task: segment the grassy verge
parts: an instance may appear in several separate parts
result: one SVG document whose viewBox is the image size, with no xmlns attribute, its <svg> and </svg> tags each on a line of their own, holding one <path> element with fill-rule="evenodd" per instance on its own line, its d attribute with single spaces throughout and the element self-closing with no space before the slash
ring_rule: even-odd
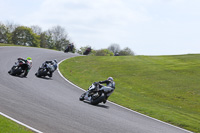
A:
<svg viewBox="0 0 200 133">
<path fill-rule="evenodd" d="M 0 46 L 20 46 L 20 45 L 8 44 L 0 43 Z"/>
<path fill-rule="evenodd" d="M 114 78 L 116 83 L 116 87 L 115 91 L 109 98 L 109 100 L 129 108 L 147 115 L 172 124 L 195 132 L 200 132 L 200 62 L 200 55 L 180 55 L 178 56 L 152 56 L 112 57 L 102 56 L 104 57 L 89 56 L 77 57 L 67 60 L 60 64 L 59 68 L 63 75 L 68 79 L 82 88 L 87 89 L 89 85 L 93 82 L 103 80 L 110 76 Z"/>
<path fill-rule="evenodd" d="M 32 133 L 32 131 L 28 129 L 27 128 L 20 125 L 16 123 L 11 120 L 0 115 L 0 133 Z M 10 44 L 6 44 L 0 43 L 0 46 L 20 46 L 18 45 Z"/>
<path fill-rule="evenodd" d="M 0 115 L 0 133 L 33 133 L 32 131 L 14 122 L 9 119 L 6 118 Z"/>
</svg>

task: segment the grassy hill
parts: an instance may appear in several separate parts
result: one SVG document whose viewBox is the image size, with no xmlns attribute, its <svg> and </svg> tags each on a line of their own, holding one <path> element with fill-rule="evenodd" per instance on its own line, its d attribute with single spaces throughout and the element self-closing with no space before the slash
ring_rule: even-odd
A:
<svg viewBox="0 0 200 133">
<path fill-rule="evenodd" d="M 72 58 L 61 63 L 59 67 L 64 76 L 71 81 L 82 88 L 87 89 L 93 82 L 98 81 L 105 80 L 107 77 L 112 76 L 116 83 L 116 88 L 113 94 L 109 98 L 109 100 L 129 108 L 147 115 L 172 124 L 195 132 L 200 132 L 200 55 L 178 55 L 176 56 L 130 56 L 126 57 L 118 56 L 98 56 L 84 56 Z"/>
</svg>

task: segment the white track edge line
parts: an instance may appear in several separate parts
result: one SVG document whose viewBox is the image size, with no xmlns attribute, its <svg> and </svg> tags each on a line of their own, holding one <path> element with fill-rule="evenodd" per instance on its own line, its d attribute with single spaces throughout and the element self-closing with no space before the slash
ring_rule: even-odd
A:
<svg viewBox="0 0 200 133">
<path fill-rule="evenodd" d="M 37 133 L 44 133 L 36 129 L 21 122 L 5 114 L 1 112 L 0 111 L 0 115 L 1 115 L 19 124 Z"/>
<path fill-rule="evenodd" d="M 163 121 L 157 119 L 146 115 L 140 113 L 130 109 L 122 106 L 113 102 L 109 101 L 107 101 L 115 105 L 130 111 L 135 113 L 146 117 L 157 121 L 165 124 L 179 129 L 185 131 L 189 133 L 193 133 L 194 132 L 178 127 Z M 85 90 L 74 84 L 63 76 L 60 71 L 59 68 L 58 66 L 58 69 L 57 68 L 58 72 L 63 79 L 72 85 L 76 87 L 81 90 L 85 91 Z M 66 60 L 70 58 L 68 58 L 61 60 L 58 64 L 59 67 L 60 64 L 61 63 Z"/>
</svg>

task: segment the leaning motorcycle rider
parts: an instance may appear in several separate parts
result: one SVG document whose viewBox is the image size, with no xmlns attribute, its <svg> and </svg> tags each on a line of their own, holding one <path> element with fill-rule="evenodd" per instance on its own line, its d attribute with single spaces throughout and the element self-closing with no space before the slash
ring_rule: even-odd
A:
<svg viewBox="0 0 200 133">
<path fill-rule="evenodd" d="M 21 57 L 17 59 L 19 61 L 17 62 L 24 61 L 27 65 L 28 66 L 25 70 L 24 76 L 25 78 L 28 74 L 32 66 L 32 58 L 31 57 L 27 57 L 27 59 L 21 58 Z M 8 73 L 12 72 L 10 71 L 12 70 L 8 71 Z M 16 63 L 15 62 L 15 64 L 16 64 Z"/>
<path fill-rule="evenodd" d="M 24 76 L 26 77 L 30 70 L 32 66 L 32 58 L 31 57 L 27 57 L 26 62 L 28 66 L 28 68 L 26 74 Z"/>
<path fill-rule="evenodd" d="M 115 88 L 115 83 L 112 77 L 108 77 L 108 79 L 104 81 L 99 81 L 100 84 L 102 84 L 106 83 L 106 86 L 103 86 L 103 84 L 100 88 L 100 90 L 103 90 L 106 94 L 106 99 L 102 102 L 106 103 L 107 98 L 112 94 Z"/>
<path fill-rule="evenodd" d="M 53 66 L 54 67 L 54 71 L 50 71 L 49 73 L 49 77 L 52 77 L 53 73 L 57 68 L 57 60 L 55 59 L 51 61 L 45 61 L 42 65 L 42 67 L 45 67 L 47 63 L 48 64 L 49 64 Z"/>
</svg>

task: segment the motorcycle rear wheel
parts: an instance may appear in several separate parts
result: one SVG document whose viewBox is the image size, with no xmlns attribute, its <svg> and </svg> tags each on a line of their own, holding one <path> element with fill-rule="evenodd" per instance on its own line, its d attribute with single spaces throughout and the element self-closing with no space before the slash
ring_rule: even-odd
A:
<svg viewBox="0 0 200 133">
<path fill-rule="evenodd" d="M 95 99 L 96 100 L 91 99 L 91 104 L 93 105 L 97 105 L 105 100 L 106 97 L 104 93 L 102 93 L 102 94 L 99 98 Z"/>
</svg>

